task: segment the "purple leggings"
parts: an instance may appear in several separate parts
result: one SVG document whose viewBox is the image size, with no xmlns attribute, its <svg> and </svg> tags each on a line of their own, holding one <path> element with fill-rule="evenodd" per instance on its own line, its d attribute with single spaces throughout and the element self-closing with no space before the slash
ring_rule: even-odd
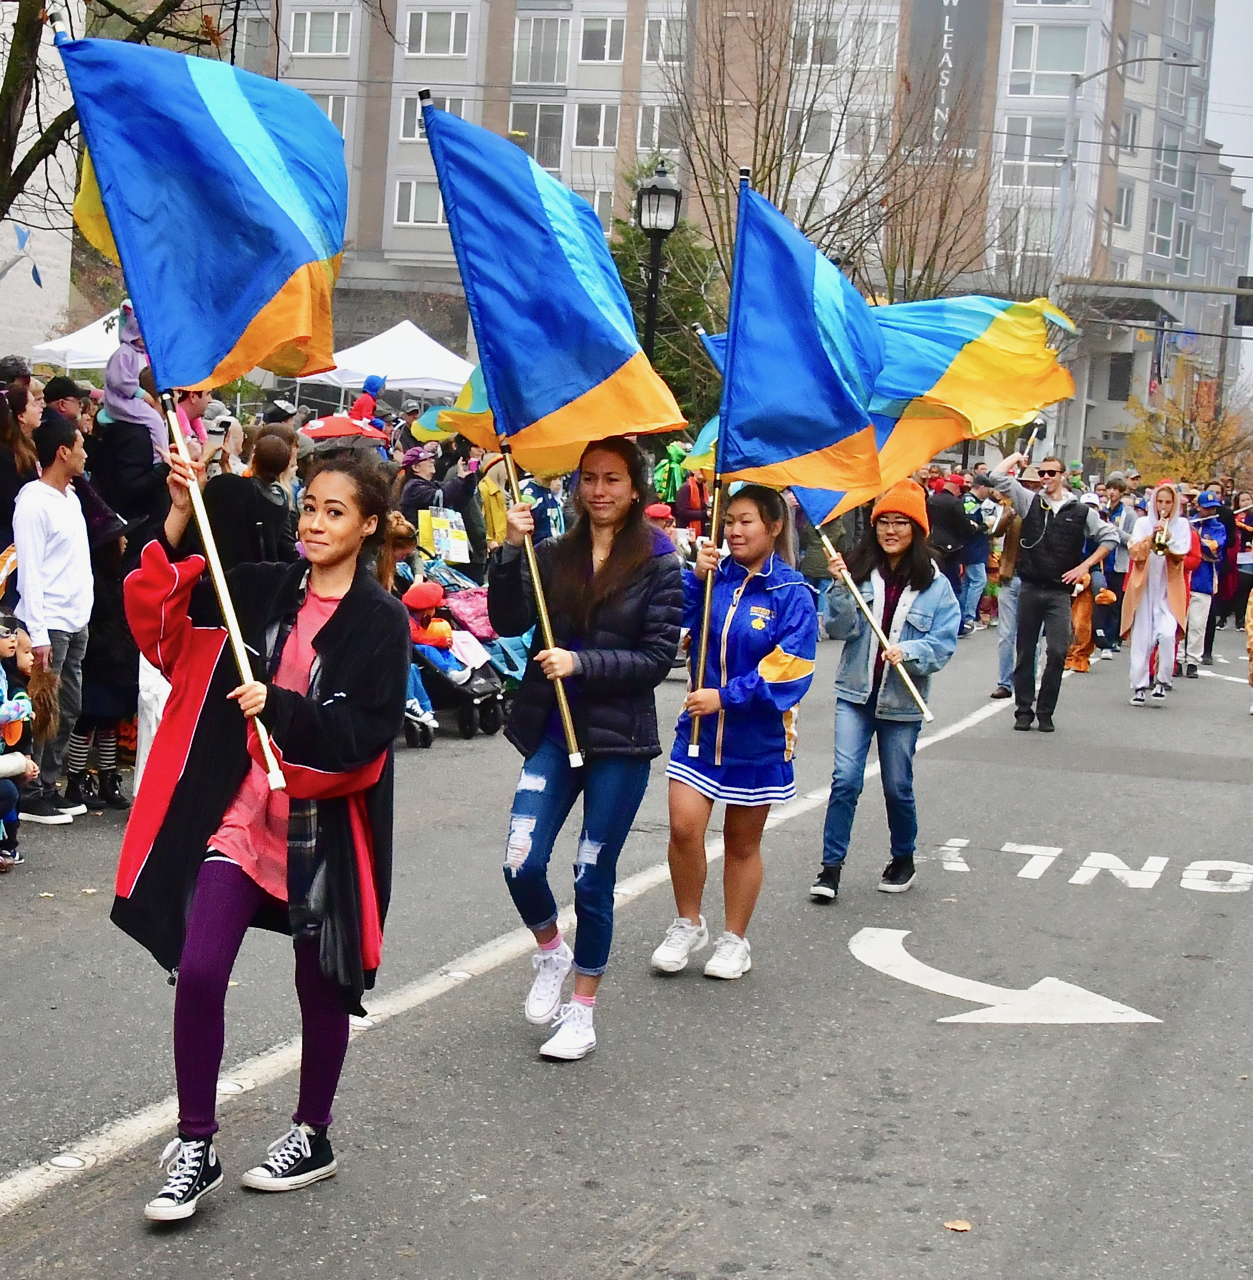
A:
<svg viewBox="0 0 1253 1280">
<path fill-rule="evenodd" d="M 224 1044 L 224 1005 L 230 975 L 246 930 L 262 903 L 274 901 L 236 864 L 221 860 L 204 861 L 199 872 L 176 983 L 174 1018 L 174 1046 L 181 1133 L 190 1138 L 208 1137 L 218 1131 L 215 1115 L 216 1091 Z M 303 941 L 295 946 L 295 982 L 301 1010 L 302 1038 L 299 1102 L 292 1121 L 318 1127 L 330 1124 L 332 1106 L 349 1039 L 349 1019 L 340 1006 L 337 987 L 321 972 L 316 942 Z"/>
</svg>

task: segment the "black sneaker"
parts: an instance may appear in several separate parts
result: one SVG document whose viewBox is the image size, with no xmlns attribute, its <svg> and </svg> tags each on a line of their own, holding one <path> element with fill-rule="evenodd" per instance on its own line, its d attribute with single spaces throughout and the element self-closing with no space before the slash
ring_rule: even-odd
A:
<svg viewBox="0 0 1253 1280">
<path fill-rule="evenodd" d="M 1015 713 L 1013 729 L 1020 731 L 1027 731 L 1031 730 L 1034 718 L 1034 714 L 1030 712 L 1024 713 Z"/>
<path fill-rule="evenodd" d="M 286 1135 L 269 1146 L 267 1161 L 247 1171 L 240 1180 L 243 1186 L 262 1191 L 277 1192 L 300 1188 L 334 1175 L 337 1170 L 337 1163 L 332 1150 L 326 1126 L 316 1128 L 297 1122 Z"/>
<path fill-rule="evenodd" d="M 81 805 L 81 812 L 103 812 L 104 805 L 98 790 L 94 776 L 90 772 L 84 771 L 80 773 L 69 773 L 63 802 L 67 808 L 73 806 L 72 812 L 78 812 Z"/>
<path fill-rule="evenodd" d="M 892 858 L 885 869 L 877 889 L 886 893 L 903 893 L 911 887 L 916 877 L 914 860 L 911 856 L 903 858 Z"/>
<path fill-rule="evenodd" d="M 1038 730 L 1044 733 L 1050 733 L 1054 732 L 1054 725 L 1051 715 L 1043 713 L 1037 713 L 1036 721 Z"/>
<path fill-rule="evenodd" d="M 1214 665 L 1213 654 L 1203 654 L 1201 660 L 1201 665 L 1208 667 Z"/>
<path fill-rule="evenodd" d="M 181 1134 L 165 1148 L 159 1163 L 167 1167 L 167 1181 L 161 1192 L 144 1206 L 144 1215 L 148 1220 L 160 1222 L 177 1221 L 191 1217 L 197 1210 L 199 1198 L 223 1184 L 223 1172 L 211 1139 L 190 1139 Z"/>
<path fill-rule="evenodd" d="M 73 823 L 73 816 L 49 797 L 40 796 L 35 798 L 22 800 L 20 811 L 22 819 L 39 824 L 52 825 Z"/>
<path fill-rule="evenodd" d="M 131 809 L 131 802 L 125 795 L 122 789 L 121 775 L 117 770 L 104 772 L 100 775 L 99 786 L 99 800 L 102 808 L 124 811 Z"/>
<path fill-rule="evenodd" d="M 63 796 L 54 791 L 47 798 L 53 806 L 71 817 L 81 816 L 87 813 L 87 806 L 85 802 L 73 799 L 68 796 Z"/>
<path fill-rule="evenodd" d="M 1186 665 L 1184 674 L 1185 678 L 1192 679 L 1199 678 L 1198 664 L 1190 663 Z"/>
<path fill-rule="evenodd" d="M 842 867 L 835 865 L 823 865 L 816 880 L 811 886 L 809 893 L 812 900 L 830 902 L 838 898 L 839 885 Z"/>
</svg>

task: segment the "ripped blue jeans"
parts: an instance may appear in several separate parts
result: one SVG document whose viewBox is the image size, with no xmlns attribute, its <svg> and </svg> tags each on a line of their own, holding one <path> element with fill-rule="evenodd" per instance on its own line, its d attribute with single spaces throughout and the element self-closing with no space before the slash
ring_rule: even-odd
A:
<svg viewBox="0 0 1253 1280">
<path fill-rule="evenodd" d="M 584 796 L 584 817 L 574 862 L 574 891 L 577 931 L 573 950 L 575 971 L 588 975 L 601 975 L 606 969 L 612 940 L 614 893 L 617 861 L 647 787 L 650 772 L 648 759 L 610 756 L 590 759 L 580 770 L 570 768 L 565 744 L 547 738 L 524 764 L 512 806 L 504 870 L 505 880 L 516 907 L 528 929 L 541 929 L 555 922 L 559 910 L 548 882 L 548 866 L 556 839 L 581 791 Z"/>
</svg>

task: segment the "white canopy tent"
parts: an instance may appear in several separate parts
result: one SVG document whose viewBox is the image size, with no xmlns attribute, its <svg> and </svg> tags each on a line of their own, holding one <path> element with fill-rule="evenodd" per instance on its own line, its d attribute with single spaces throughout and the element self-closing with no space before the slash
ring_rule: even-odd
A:
<svg viewBox="0 0 1253 1280">
<path fill-rule="evenodd" d="M 71 334 L 32 347 L 32 357 L 35 362 L 57 366 L 66 370 L 104 368 L 119 345 L 119 312 L 115 309 L 87 326 Z"/>
<path fill-rule="evenodd" d="M 390 390 L 423 392 L 429 397 L 456 396 L 469 379 L 473 366 L 441 345 L 407 319 L 385 332 L 357 345 L 333 354 L 338 368 L 300 381 L 335 386 L 343 389 L 361 387 L 366 377 L 373 375 L 385 376 Z"/>
</svg>

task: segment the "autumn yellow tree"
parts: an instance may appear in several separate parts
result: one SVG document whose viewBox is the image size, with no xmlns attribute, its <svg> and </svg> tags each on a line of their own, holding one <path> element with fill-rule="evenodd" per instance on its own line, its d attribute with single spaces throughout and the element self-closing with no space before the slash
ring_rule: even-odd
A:
<svg viewBox="0 0 1253 1280">
<path fill-rule="evenodd" d="M 1213 381 L 1201 381 L 1190 396 L 1170 399 L 1154 408 L 1133 397 L 1127 405 L 1136 425 L 1127 434 L 1124 447 L 1125 459 L 1139 468 L 1146 482 L 1168 477 L 1203 484 L 1220 476 L 1230 476 L 1243 485 L 1253 478 L 1253 405 L 1246 396 L 1232 396 L 1224 407 L 1216 406 Z"/>
</svg>

